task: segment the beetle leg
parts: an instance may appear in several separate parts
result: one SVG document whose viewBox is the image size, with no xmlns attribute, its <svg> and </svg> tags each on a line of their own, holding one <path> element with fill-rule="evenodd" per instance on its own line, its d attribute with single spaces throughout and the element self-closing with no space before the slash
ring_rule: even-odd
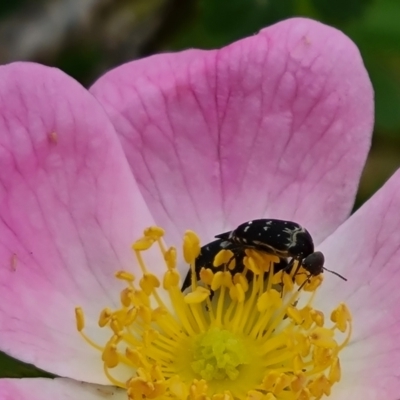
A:
<svg viewBox="0 0 400 400">
<path fill-rule="evenodd" d="M 298 291 L 299 291 L 304 287 L 306 283 L 309 283 L 311 278 L 313 275 L 311 274 L 307 274 L 307 279 L 299 286 Z"/>
</svg>

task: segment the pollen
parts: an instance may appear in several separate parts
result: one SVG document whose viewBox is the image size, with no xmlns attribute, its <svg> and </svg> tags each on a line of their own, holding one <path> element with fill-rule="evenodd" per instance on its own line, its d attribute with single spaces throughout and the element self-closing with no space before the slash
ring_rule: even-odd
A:
<svg viewBox="0 0 400 400">
<path fill-rule="evenodd" d="M 100 344 L 91 339 L 85 332 L 85 316 L 80 306 L 76 308 L 76 328 L 87 343 L 99 352 L 99 360 L 110 383 L 126 390 L 128 400 L 156 399 L 211 400 L 314 400 L 330 396 L 333 386 L 341 380 L 340 353 L 350 340 L 352 329 L 351 313 L 344 303 L 338 304 L 327 317 L 313 306 L 315 294 L 323 281 L 321 275 L 311 276 L 294 262 L 290 270 L 273 271 L 280 258 L 248 249 L 243 261 L 243 270 L 239 272 L 232 264 L 235 258 L 232 252 L 223 249 L 214 259 L 213 268 L 203 268 L 199 271 L 195 262 L 201 251 L 200 239 L 193 231 L 187 231 L 183 239 L 182 256 L 190 266 L 191 284 L 183 293 L 181 289 L 181 277 L 177 267 L 178 252 L 175 247 L 167 248 L 163 241 L 164 229 L 150 226 L 132 246 L 137 262 L 136 275 L 129 271 L 119 271 L 114 275 L 124 286 L 119 295 L 120 307 L 115 309 L 104 307 L 97 319 L 99 328 L 108 332 L 108 340 Z M 146 252 L 155 247 L 162 254 L 164 275 L 159 277 L 152 273 L 152 264 L 146 261 Z"/>
</svg>

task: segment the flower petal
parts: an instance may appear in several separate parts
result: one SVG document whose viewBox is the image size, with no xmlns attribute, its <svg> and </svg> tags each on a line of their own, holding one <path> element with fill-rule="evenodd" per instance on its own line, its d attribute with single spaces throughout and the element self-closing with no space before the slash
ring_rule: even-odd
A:
<svg viewBox="0 0 400 400">
<path fill-rule="evenodd" d="M 324 252 L 327 261 L 326 266 L 344 275 L 349 281 L 344 282 L 332 275 L 326 274 L 324 283 L 315 302 L 324 310 L 329 309 L 329 304 L 345 301 L 352 313 L 354 329 L 350 344 L 343 352 L 342 363 L 344 380 L 339 384 L 338 399 L 375 399 L 397 400 L 400 392 L 400 379 L 399 375 L 400 357 L 399 339 L 400 335 L 400 211 L 400 169 L 384 186 L 381 190 L 325 241 L 319 249 Z"/>
<path fill-rule="evenodd" d="M 164 54 L 129 63 L 113 70 L 98 80 L 90 90 L 104 106 L 121 138 L 126 155 L 144 196 L 157 222 L 169 230 L 174 229 L 174 240 L 187 228 L 195 229 L 207 241 L 216 234 L 253 218 L 271 217 L 292 220 L 305 224 L 319 243 L 346 218 L 352 206 L 360 175 L 369 147 L 373 121 L 373 94 L 371 84 L 357 49 L 348 37 L 336 30 L 314 21 L 297 18 L 282 22 L 263 30 L 257 35 L 237 42 L 218 51 L 203 51 L 191 50 L 176 54 Z"/>
<path fill-rule="evenodd" d="M 90 94 L 75 81 L 58 70 L 34 64 L 21 63 L 0 67 L 0 228 L 0 345 L 2 350 L 18 358 L 56 374 L 99 383 L 105 382 L 99 353 L 88 346 L 76 331 L 74 307 L 80 305 L 91 319 L 87 322 L 88 328 L 95 328 L 99 310 L 118 301 L 120 285 L 113 276 L 114 270 L 132 268 L 134 261 L 130 245 L 141 234 L 143 227 L 152 224 L 152 218 L 134 181 L 114 130 L 103 110 Z"/>
<path fill-rule="evenodd" d="M 110 386 L 102 386 L 84 383 L 68 379 L 59 378 L 57 379 L 0 379 L 0 399 L 5 400 L 27 399 L 32 400 L 102 400 L 106 399 L 119 400 L 126 400 L 126 391 Z"/>
</svg>

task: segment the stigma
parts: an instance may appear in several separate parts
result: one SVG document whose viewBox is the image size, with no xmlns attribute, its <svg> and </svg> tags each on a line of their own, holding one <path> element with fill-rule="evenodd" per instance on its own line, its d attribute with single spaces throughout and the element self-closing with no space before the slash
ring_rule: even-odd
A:
<svg viewBox="0 0 400 400">
<path fill-rule="evenodd" d="M 341 378 L 340 353 L 350 340 L 353 320 L 345 303 L 337 304 L 327 322 L 324 314 L 312 306 L 315 294 L 322 282 L 322 275 L 311 276 L 295 263 L 291 269 L 274 272 L 274 266 L 281 262 L 278 257 L 247 248 L 242 270 L 236 273 L 234 254 L 229 250 L 222 250 L 215 256 L 213 269 L 201 269 L 200 274 L 196 274 L 195 262 L 200 253 L 200 240 L 194 232 L 188 230 L 183 237 L 183 257 L 191 269 L 191 285 L 182 293 L 180 274 L 177 267 L 177 250 L 173 247 L 167 248 L 163 242 L 164 230 L 158 227 L 150 227 L 132 246 L 140 271 L 140 277 L 128 271 L 120 271 L 114 276 L 126 284 L 120 295 L 120 305 L 118 309 L 104 308 L 98 319 L 98 327 L 109 331 L 109 341 L 100 345 L 86 335 L 83 310 L 78 306 L 75 311 L 78 330 L 82 336 L 99 354 L 99 361 L 104 365 L 104 372 L 112 384 L 126 390 L 128 400 L 156 399 L 219 400 L 303 400 L 320 399 L 330 395 L 333 387 Z M 164 262 L 164 275 L 159 277 L 152 273 L 145 260 L 147 251 L 155 245 L 162 254 Z M 122 379 L 121 369 L 129 372 L 129 378 Z"/>
</svg>

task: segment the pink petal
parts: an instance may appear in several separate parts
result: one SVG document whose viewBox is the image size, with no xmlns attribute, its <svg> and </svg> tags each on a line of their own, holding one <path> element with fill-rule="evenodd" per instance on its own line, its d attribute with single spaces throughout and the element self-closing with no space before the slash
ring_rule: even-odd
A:
<svg viewBox="0 0 400 400">
<path fill-rule="evenodd" d="M 87 324 L 94 329 L 100 309 L 118 301 L 120 285 L 113 276 L 114 270 L 135 268 L 130 244 L 141 235 L 143 227 L 152 224 L 152 218 L 134 181 L 114 130 L 103 110 L 88 92 L 61 71 L 34 64 L 21 63 L 0 67 L 0 292 L 0 342 L 1 350 L 56 374 L 94 382 L 106 382 L 98 353 L 88 346 L 79 335 L 75 327 L 74 307 L 81 305 L 88 316 Z"/>
<path fill-rule="evenodd" d="M 305 224 L 318 243 L 332 232 L 347 216 L 352 206 L 360 175 L 369 147 L 373 121 L 373 94 L 371 84 L 357 49 L 350 39 L 338 31 L 314 21 L 297 18 L 282 22 L 263 30 L 258 34 L 217 51 L 191 50 L 176 54 L 163 54 L 126 64 L 110 72 L 96 82 L 91 91 L 105 107 L 121 139 L 131 167 L 157 223 L 173 231 L 173 241 L 187 228 L 195 229 L 207 240 L 225 229 L 230 229 L 249 219 L 267 217 L 289 219 Z"/>
<path fill-rule="evenodd" d="M 103 400 L 105 399 L 120 400 L 126 400 L 127 396 L 125 391 L 109 386 L 101 386 L 83 383 L 73 380 L 58 378 L 60 379 L 0 379 L 0 398 L 3 400 L 21 400 L 25 399 L 34 400 Z"/>
<path fill-rule="evenodd" d="M 341 301 L 346 301 L 353 315 L 354 330 L 350 344 L 343 352 L 342 363 L 344 371 L 344 378 L 340 385 L 338 399 L 398 400 L 400 392 L 400 348 L 399 344 L 400 330 L 400 212 L 400 169 L 385 185 L 381 190 L 321 245 L 320 250 L 324 252 L 327 260 L 326 266 L 344 275 L 349 281 L 344 282 L 326 272 L 324 284 L 319 294 L 320 298 L 315 301 L 323 310 Z"/>
</svg>

